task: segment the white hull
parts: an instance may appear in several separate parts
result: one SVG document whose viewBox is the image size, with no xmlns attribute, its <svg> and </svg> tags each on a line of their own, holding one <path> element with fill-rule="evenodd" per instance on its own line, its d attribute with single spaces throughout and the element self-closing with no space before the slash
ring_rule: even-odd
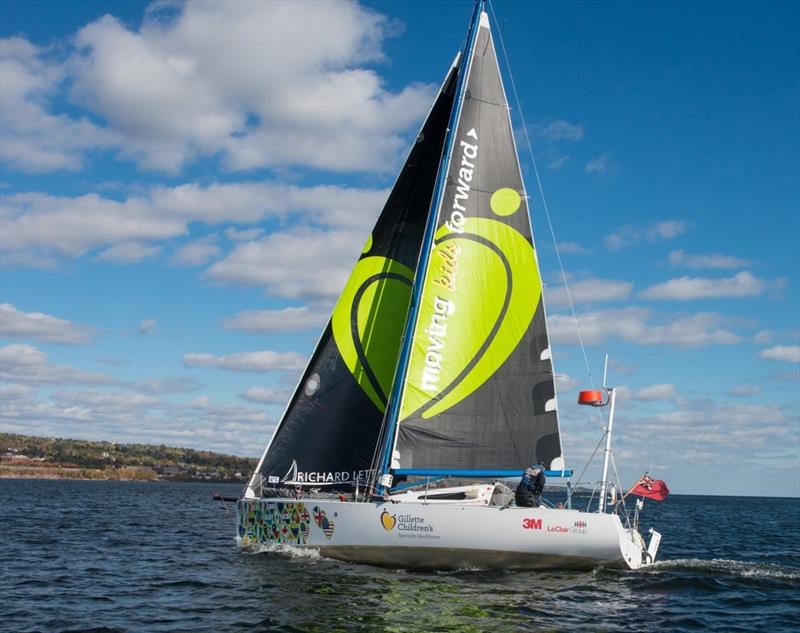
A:
<svg viewBox="0 0 800 633">
<path fill-rule="evenodd" d="M 625 529 L 616 515 L 592 513 L 563 509 L 507 507 L 409 502 L 347 502 L 328 500 L 274 498 L 238 501 L 239 543 L 247 549 L 273 543 L 317 550 L 324 556 L 346 561 L 399 568 L 448 569 L 474 568 L 495 569 L 586 569 L 600 565 L 635 568 L 643 566 L 645 546 L 638 532 Z"/>
</svg>

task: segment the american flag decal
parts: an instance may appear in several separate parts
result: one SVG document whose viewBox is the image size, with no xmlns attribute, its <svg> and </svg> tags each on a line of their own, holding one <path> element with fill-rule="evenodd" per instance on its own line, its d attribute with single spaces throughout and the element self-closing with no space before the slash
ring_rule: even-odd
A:
<svg viewBox="0 0 800 633">
<path fill-rule="evenodd" d="M 315 506 L 313 509 L 314 519 L 318 527 L 322 530 L 328 540 L 332 537 L 334 530 L 334 522 L 327 518 L 325 511 L 320 508 Z"/>
</svg>

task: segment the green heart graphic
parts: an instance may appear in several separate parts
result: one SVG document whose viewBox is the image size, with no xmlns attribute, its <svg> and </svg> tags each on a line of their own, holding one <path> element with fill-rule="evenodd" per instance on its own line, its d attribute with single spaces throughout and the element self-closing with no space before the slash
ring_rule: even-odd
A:
<svg viewBox="0 0 800 633">
<path fill-rule="evenodd" d="M 408 267 L 385 257 L 372 256 L 363 258 L 358 261 L 332 314 L 332 327 L 334 339 L 341 357 L 361 388 L 381 412 L 385 410 L 395 368 L 413 281 L 413 273 Z"/>
<path fill-rule="evenodd" d="M 524 236 L 507 224 L 492 219 L 472 217 L 466 220 L 460 233 L 450 231 L 445 225 L 437 231 L 426 277 L 400 411 L 400 420 L 415 414 L 430 418 L 448 409 L 474 392 L 502 365 L 519 343 L 532 321 L 541 293 L 541 283 L 536 266 L 533 247 Z"/>
</svg>

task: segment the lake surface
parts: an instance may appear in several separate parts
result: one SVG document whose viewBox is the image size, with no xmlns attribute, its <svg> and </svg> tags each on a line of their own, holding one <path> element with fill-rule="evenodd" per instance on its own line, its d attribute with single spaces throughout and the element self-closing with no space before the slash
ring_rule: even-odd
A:
<svg viewBox="0 0 800 633">
<path fill-rule="evenodd" d="M 591 572 L 485 572 L 423 573 L 386 570 L 287 553 L 243 554 L 235 545 L 235 517 L 210 498 L 215 490 L 235 497 L 242 489 L 237 485 L 72 481 L 0 480 L 0 630 L 16 633 L 30 632 L 291 631 L 631 631 L 800 631 L 800 499 L 671 496 L 664 504 L 647 503 L 642 527 L 656 526 L 664 535 L 656 567 L 636 572 L 598 569 Z"/>
</svg>

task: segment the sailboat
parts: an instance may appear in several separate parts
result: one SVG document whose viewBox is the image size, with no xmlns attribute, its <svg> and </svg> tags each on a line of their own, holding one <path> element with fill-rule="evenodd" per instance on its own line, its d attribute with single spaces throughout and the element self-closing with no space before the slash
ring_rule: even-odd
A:
<svg viewBox="0 0 800 633">
<path fill-rule="evenodd" d="M 480 0 L 475 5 L 464 47 L 451 64 L 434 102 L 281 419 L 237 506 L 238 542 L 245 548 L 279 545 L 318 550 L 324 556 L 352 562 L 404 568 L 499 568 L 510 569 L 589 568 L 600 565 L 635 568 L 654 562 L 661 535 L 654 531 L 648 547 L 637 528 L 606 501 L 615 389 L 582 393 L 583 404 L 610 405 L 603 478 L 597 509 L 581 511 L 567 504 L 517 507 L 504 479 L 519 477 L 531 464 L 543 464 L 548 478 L 571 478 L 563 456 L 553 369 L 540 277 L 527 202 L 506 98 L 487 14 Z"/>
</svg>

